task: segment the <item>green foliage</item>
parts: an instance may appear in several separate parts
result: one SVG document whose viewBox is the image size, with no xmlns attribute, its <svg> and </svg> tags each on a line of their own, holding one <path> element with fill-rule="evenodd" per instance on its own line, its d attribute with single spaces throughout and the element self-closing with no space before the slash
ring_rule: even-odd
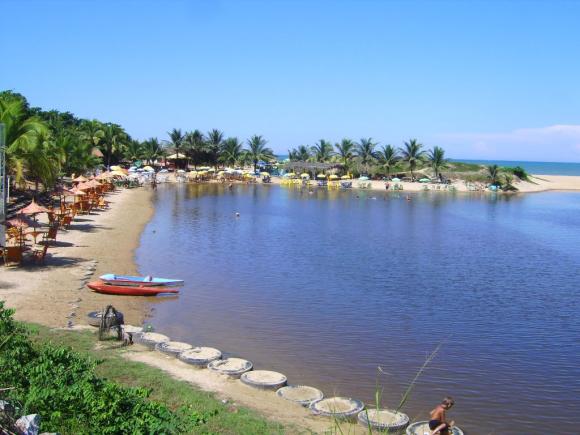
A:
<svg viewBox="0 0 580 435">
<path fill-rule="evenodd" d="M 515 166 L 517 167 L 507 167 L 503 168 L 505 172 L 506 171 L 509 172 L 519 178 L 520 180 L 525 181 L 529 181 L 529 175 L 525 169 L 519 166 Z"/>
<path fill-rule="evenodd" d="M 0 301 L 0 336 L 4 339 L 0 344 L 0 386 L 15 387 L 8 392 L 8 400 L 21 404 L 23 413 L 37 413 L 41 415 L 41 431 L 68 433 L 100 433 L 105 434 L 128 433 L 175 433 L 188 431 L 194 426 L 204 421 L 205 416 L 181 409 L 173 413 L 164 405 L 148 400 L 150 390 L 142 388 L 126 388 L 98 376 L 95 371 L 99 362 L 78 353 L 67 347 L 50 344 L 33 345 L 27 330 L 12 319 L 13 310 L 4 309 L 4 304 Z"/>
</svg>

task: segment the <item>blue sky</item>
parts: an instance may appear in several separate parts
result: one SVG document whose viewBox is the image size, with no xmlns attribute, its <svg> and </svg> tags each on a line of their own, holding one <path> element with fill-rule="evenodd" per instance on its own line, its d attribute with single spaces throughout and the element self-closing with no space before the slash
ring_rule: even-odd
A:
<svg viewBox="0 0 580 435">
<path fill-rule="evenodd" d="M 0 88 L 22 92 L 33 105 L 70 111 L 79 116 L 120 123 L 139 140 L 154 136 L 164 139 L 171 128 L 210 130 L 218 127 L 228 135 L 246 138 L 255 133 L 265 135 L 274 151 L 285 153 L 288 148 L 325 139 L 372 137 L 381 143 L 398 145 L 414 136 L 427 146 L 442 145 L 450 157 L 528 160 L 580 161 L 580 2 L 510 2 L 264 1 L 258 2 L 162 1 L 2 0 Z"/>
</svg>

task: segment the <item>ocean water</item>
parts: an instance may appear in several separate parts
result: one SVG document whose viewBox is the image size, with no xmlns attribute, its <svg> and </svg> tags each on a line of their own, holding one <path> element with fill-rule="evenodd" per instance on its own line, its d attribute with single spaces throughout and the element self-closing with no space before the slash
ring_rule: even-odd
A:
<svg viewBox="0 0 580 435">
<path fill-rule="evenodd" d="M 580 193 L 551 192 L 513 196 L 419 192 L 409 201 L 395 193 L 288 189 L 278 186 L 236 186 L 231 191 L 219 185 L 160 185 L 155 194 L 156 212 L 143 234 L 136 258 L 141 273 L 186 279 L 186 285 L 178 298 L 156 299 L 147 322 L 176 340 L 217 347 L 227 354 L 251 359 L 257 369 L 277 370 L 287 375 L 290 383 L 312 385 L 322 389 L 326 395 L 346 395 L 373 404 L 375 389 L 382 391 L 382 405 L 394 408 L 430 352 L 440 349 L 419 380 L 403 410 L 414 420 L 428 419 L 430 409 L 448 394 L 457 400 L 450 417 L 471 434 L 577 434 L 580 421 L 580 297 L 578 288 L 580 264 Z"/>
</svg>

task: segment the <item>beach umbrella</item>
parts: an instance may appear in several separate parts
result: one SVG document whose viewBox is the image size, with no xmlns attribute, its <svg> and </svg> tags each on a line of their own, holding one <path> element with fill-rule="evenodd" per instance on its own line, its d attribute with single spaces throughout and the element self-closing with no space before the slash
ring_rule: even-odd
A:
<svg viewBox="0 0 580 435">
<path fill-rule="evenodd" d="M 402 181 L 398 178 L 396 177 L 391 180 L 391 181 L 395 182 L 399 182 Z"/>
<path fill-rule="evenodd" d="M 260 175 L 263 176 L 269 176 L 271 175 L 267 172 L 261 172 Z"/>
<path fill-rule="evenodd" d="M 111 178 L 112 176 L 111 172 L 107 172 L 109 171 L 99 174 L 96 178 L 97 180 L 101 180 Z"/>
<path fill-rule="evenodd" d="M 27 228 L 31 226 L 35 226 L 35 222 L 31 220 L 27 217 L 23 215 L 17 217 L 6 221 L 7 226 L 20 229 L 21 230 Z"/>
<path fill-rule="evenodd" d="M 317 175 L 317 178 L 323 179 L 321 178 L 326 178 L 326 175 L 321 173 Z"/>
<path fill-rule="evenodd" d="M 346 180 L 350 179 L 350 176 L 349 175 L 345 175 L 341 177 L 342 180 Z"/>
<path fill-rule="evenodd" d="M 148 165 L 144 167 L 143 170 L 147 172 L 154 172 L 154 169 L 150 166 Z"/>
<path fill-rule="evenodd" d="M 422 178 L 418 181 L 421 183 L 429 183 L 430 181 L 430 179 L 426 178 Z"/>
<path fill-rule="evenodd" d="M 333 174 L 329 176 L 329 179 L 334 180 L 338 179 L 339 177 L 335 174 Z"/>
<path fill-rule="evenodd" d="M 291 172 L 285 175 L 289 176 L 287 177 L 294 177 L 297 175 L 293 172 Z"/>
<path fill-rule="evenodd" d="M 362 176 L 358 178 L 360 179 L 358 180 L 363 181 L 367 181 L 370 179 L 366 176 Z"/>
<path fill-rule="evenodd" d="M 44 213 L 44 212 L 48 213 L 49 211 L 47 208 L 38 204 L 33 200 L 32 200 L 30 204 L 20 210 L 21 215 L 22 214 L 29 215 L 34 215 L 40 213 Z"/>
<path fill-rule="evenodd" d="M 72 180 L 74 182 L 80 183 L 88 181 L 88 179 L 81 175 Z"/>
<path fill-rule="evenodd" d="M 78 184 L 76 189 L 79 190 L 88 190 L 92 188 L 92 186 L 88 183 L 90 182 L 86 182 Z"/>
<path fill-rule="evenodd" d="M 303 173 L 299 175 L 301 176 L 299 177 L 304 178 L 310 178 L 310 175 L 307 173 Z"/>
<path fill-rule="evenodd" d="M 75 196 L 82 196 L 87 194 L 83 191 L 77 188 L 73 189 L 72 192 L 73 192 Z"/>
</svg>

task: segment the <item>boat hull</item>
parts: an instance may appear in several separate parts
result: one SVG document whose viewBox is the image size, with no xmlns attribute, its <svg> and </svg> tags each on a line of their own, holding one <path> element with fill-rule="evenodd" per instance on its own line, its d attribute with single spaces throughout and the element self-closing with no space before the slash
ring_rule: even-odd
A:
<svg viewBox="0 0 580 435">
<path fill-rule="evenodd" d="M 139 296 L 154 296 L 160 294 L 175 293 L 179 293 L 179 290 L 165 287 L 166 286 L 156 286 L 152 287 L 143 285 L 136 286 L 116 285 L 109 284 L 101 281 L 97 281 L 86 284 L 90 289 L 96 292 L 104 294 L 116 295 Z"/>
<path fill-rule="evenodd" d="M 110 274 L 100 275 L 100 280 L 106 283 L 122 286 L 137 286 L 144 285 L 149 287 L 164 286 L 168 287 L 181 286 L 185 283 L 181 280 L 152 277 L 130 276 Z"/>
</svg>

